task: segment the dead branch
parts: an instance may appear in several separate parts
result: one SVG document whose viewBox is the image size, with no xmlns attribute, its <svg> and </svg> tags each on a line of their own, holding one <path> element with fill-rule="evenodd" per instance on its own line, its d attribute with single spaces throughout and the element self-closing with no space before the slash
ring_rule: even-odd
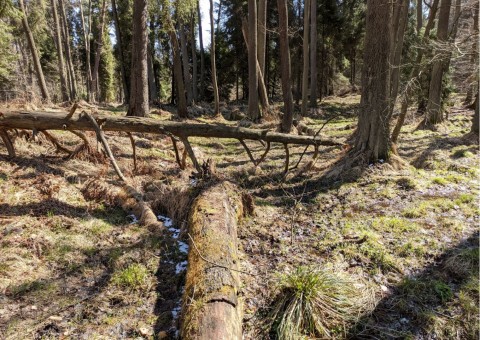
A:
<svg viewBox="0 0 480 340">
<path fill-rule="evenodd" d="M 285 161 L 284 174 L 287 174 L 289 169 L 289 151 L 288 144 L 286 143 L 284 143 L 285 152 L 286 158 L 285 156 Z"/>
<path fill-rule="evenodd" d="M 188 137 L 181 137 L 181 139 L 188 154 L 194 166 L 198 173 L 201 173 L 201 168 L 196 157 L 192 147 L 188 140 Z"/>
<path fill-rule="evenodd" d="M 78 107 L 78 103 L 76 102 L 75 102 L 70 110 L 68 114 L 65 118 L 67 120 L 69 120 L 73 115 Z"/>
<path fill-rule="evenodd" d="M 41 131 L 42 134 L 56 147 L 57 151 L 61 151 L 68 154 L 68 157 L 70 157 L 70 155 L 75 151 L 72 151 L 62 146 L 58 140 L 51 134 L 46 131 Z"/>
<path fill-rule="evenodd" d="M 250 150 L 246 144 L 242 139 L 239 139 L 240 142 L 242 146 L 243 146 L 247 153 L 250 159 L 255 166 L 257 166 L 257 163 Z"/>
<path fill-rule="evenodd" d="M 120 169 L 107 142 L 104 134 L 97 122 L 91 115 L 85 112 L 84 111 L 84 115 L 89 119 L 93 126 L 97 135 L 97 139 L 101 142 L 115 170 L 115 171 L 120 179 L 124 182 L 126 182 L 126 179 Z"/>
<path fill-rule="evenodd" d="M 178 148 L 175 137 L 172 136 L 170 137 L 172 142 L 175 154 L 175 158 L 177 163 L 182 170 L 184 169 L 184 165 L 185 165 L 180 158 Z"/>
<path fill-rule="evenodd" d="M 8 154 L 10 158 L 14 158 L 15 156 L 15 150 L 12 142 L 6 130 L 2 129 L 0 129 L 0 136 L 2 139 L 7 149 Z"/>
</svg>

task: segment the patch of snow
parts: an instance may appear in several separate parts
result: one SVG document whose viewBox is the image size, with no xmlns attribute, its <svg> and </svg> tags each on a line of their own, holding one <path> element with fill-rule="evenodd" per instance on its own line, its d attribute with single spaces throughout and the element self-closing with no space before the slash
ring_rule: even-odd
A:
<svg viewBox="0 0 480 340">
<path fill-rule="evenodd" d="M 179 250 L 181 253 L 188 254 L 189 246 L 187 243 L 180 241 L 178 241 Z"/>
<path fill-rule="evenodd" d="M 172 316 L 174 320 L 177 319 L 181 311 L 181 304 L 182 303 L 178 302 L 171 312 L 172 312 Z"/>
<path fill-rule="evenodd" d="M 131 225 L 136 224 L 138 223 L 138 219 L 137 218 L 134 214 L 131 214 L 126 217 L 128 218 L 132 221 L 129 224 Z"/>
<path fill-rule="evenodd" d="M 173 224 L 173 220 L 170 218 L 162 215 L 158 215 L 157 218 L 159 221 L 163 222 L 164 226 L 167 228 L 171 227 Z"/>
<path fill-rule="evenodd" d="M 188 261 L 183 261 L 181 262 L 176 265 L 176 270 L 175 268 L 176 274 L 178 274 L 186 270 Z"/>
<path fill-rule="evenodd" d="M 195 187 L 197 185 L 198 181 L 196 178 L 193 178 L 189 180 L 189 184 L 193 187 Z"/>
</svg>

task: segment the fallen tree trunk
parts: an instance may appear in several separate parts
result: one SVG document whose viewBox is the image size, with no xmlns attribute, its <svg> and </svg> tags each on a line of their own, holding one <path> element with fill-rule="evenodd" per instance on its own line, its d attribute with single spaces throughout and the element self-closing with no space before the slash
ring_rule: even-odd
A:
<svg viewBox="0 0 480 340">
<path fill-rule="evenodd" d="M 339 146 L 343 144 L 332 140 L 322 139 L 318 137 L 294 135 L 275 132 L 268 130 L 253 129 L 223 125 L 212 124 L 163 121 L 150 118 L 136 117 L 120 117 L 100 114 L 93 116 L 103 131 L 112 131 L 160 134 L 172 135 L 180 137 L 206 137 L 260 140 L 268 142 L 276 142 L 284 144 L 292 144 L 324 146 Z M 66 118 L 69 113 L 49 112 L 22 112 L 17 111 L 0 113 L 0 128 L 27 129 L 40 131 L 45 130 L 72 130 L 95 131 L 94 127 L 86 114 L 81 113 L 73 116 L 69 119 Z"/>
<path fill-rule="evenodd" d="M 240 285 L 237 246 L 237 224 L 243 210 L 241 197 L 235 187 L 227 182 L 221 182 L 209 188 L 196 198 L 190 211 L 189 222 L 190 249 L 188 257 L 188 266 L 183 300 L 181 334 L 182 339 L 242 339 L 242 305 L 238 295 Z"/>
</svg>

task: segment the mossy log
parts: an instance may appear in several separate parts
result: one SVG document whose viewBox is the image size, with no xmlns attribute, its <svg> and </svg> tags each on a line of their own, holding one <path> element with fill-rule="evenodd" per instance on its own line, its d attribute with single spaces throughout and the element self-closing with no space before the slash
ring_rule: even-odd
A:
<svg viewBox="0 0 480 340">
<path fill-rule="evenodd" d="M 215 124 L 193 123 L 169 121 L 140 117 L 123 117 L 100 114 L 95 114 L 94 118 L 103 131 L 116 131 L 173 135 L 181 138 L 198 137 L 229 138 L 247 140 L 261 140 L 267 142 L 275 142 L 285 144 L 338 146 L 342 144 L 332 140 L 309 136 L 304 136 L 280 133 L 264 129 L 254 129 Z M 27 129 L 39 131 L 46 130 L 72 130 L 95 131 L 94 127 L 86 114 L 82 113 L 71 115 L 67 112 L 37 112 L 5 111 L 0 113 L 0 129 Z"/>
<path fill-rule="evenodd" d="M 240 284 L 238 266 L 239 261 L 238 257 L 237 224 L 242 214 L 242 202 L 240 194 L 234 186 L 228 182 L 221 182 L 210 187 L 197 197 L 192 206 L 189 217 L 190 248 L 183 301 L 181 333 L 182 339 L 202 339 L 206 340 L 217 339 L 242 339 L 242 303 L 238 295 Z"/>
</svg>

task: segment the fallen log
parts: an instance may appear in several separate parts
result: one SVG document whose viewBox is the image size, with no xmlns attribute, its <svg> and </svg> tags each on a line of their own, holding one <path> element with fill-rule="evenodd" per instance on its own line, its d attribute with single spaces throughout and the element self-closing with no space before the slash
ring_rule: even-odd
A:
<svg viewBox="0 0 480 340">
<path fill-rule="evenodd" d="M 193 203 L 189 216 L 189 227 L 190 247 L 182 311 L 181 339 L 200 339 L 204 340 L 217 339 L 242 339 L 242 305 L 241 300 L 238 296 L 240 287 L 237 230 L 237 224 L 243 210 L 241 197 L 235 187 L 228 182 L 221 182 L 210 187 L 197 197 Z"/>
<path fill-rule="evenodd" d="M 203 137 L 226 138 L 248 140 L 256 140 L 286 144 L 340 146 L 343 144 L 336 141 L 317 137 L 286 134 L 264 129 L 254 129 L 215 124 L 193 123 L 166 121 L 140 117 L 122 117 L 100 114 L 96 114 L 95 119 L 103 131 L 111 131 L 145 133 L 172 135 L 182 138 L 191 137 Z M 27 129 L 39 131 L 46 130 L 73 130 L 96 131 L 85 113 L 76 114 L 70 117 L 68 112 L 39 112 L 8 111 L 0 113 L 0 129 Z"/>
</svg>

